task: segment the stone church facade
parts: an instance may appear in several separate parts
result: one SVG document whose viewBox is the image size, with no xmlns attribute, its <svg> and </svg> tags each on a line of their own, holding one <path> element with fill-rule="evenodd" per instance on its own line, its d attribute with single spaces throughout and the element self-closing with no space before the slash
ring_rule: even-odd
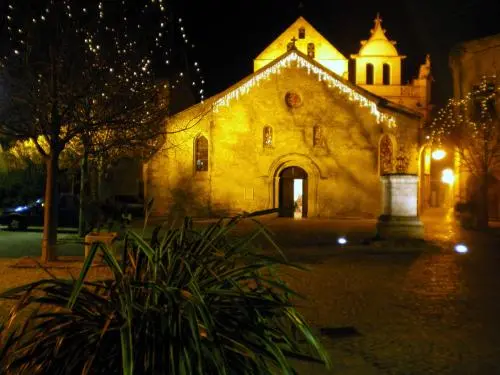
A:
<svg viewBox="0 0 500 375">
<path fill-rule="evenodd" d="M 409 86 L 401 86 L 401 59 L 392 42 L 387 39 L 378 16 L 370 39 L 364 42 L 358 55 L 352 57 L 358 61 L 356 83 L 348 82 L 348 60 L 301 17 L 254 60 L 255 72 L 223 92 L 172 116 L 165 125 L 169 133 L 164 146 L 144 167 L 145 197 L 155 198 L 154 215 L 169 215 L 218 216 L 277 208 L 283 217 L 376 217 L 381 211 L 381 191 L 380 178 L 382 174 L 400 171 L 419 174 L 420 130 L 429 104 L 428 85 L 430 78 L 430 63 L 423 64 L 418 78 Z"/>
</svg>

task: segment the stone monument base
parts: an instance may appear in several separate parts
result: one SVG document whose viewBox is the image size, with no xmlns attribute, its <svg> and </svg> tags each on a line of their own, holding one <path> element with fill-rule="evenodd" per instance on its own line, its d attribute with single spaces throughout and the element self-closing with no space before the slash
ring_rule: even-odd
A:
<svg viewBox="0 0 500 375">
<path fill-rule="evenodd" d="M 377 236 L 383 239 L 392 238 L 403 238 L 424 239 L 424 227 L 418 216 L 411 217 L 401 216 L 381 215 L 378 220 L 377 225 Z"/>
</svg>

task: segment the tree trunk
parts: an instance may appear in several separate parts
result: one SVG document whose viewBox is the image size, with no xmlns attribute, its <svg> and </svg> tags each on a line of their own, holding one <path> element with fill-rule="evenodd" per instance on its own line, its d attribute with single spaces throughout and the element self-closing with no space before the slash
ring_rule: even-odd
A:
<svg viewBox="0 0 500 375">
<path fill-rule="evenodd" d="M 96 161 L 92 161 L 91 163 L 91 167 L 89 169 L 89 175 L 88 173 L 90 192 L 90 196 L 92 201 L 97 202 L 99 198 L 98 195 L 98 174 L 97 169 L 98 171 L 98 165 Z"/>
<path fill-rule="evenodd" d="M 102 202 L 104 201 L 103 196 L 103 185 L 104 171 L 103 162 L 101 158 L 98 158 L 96 162 L 96 197 L 98 202 Z"/>
<path fill-rule="evenodd" d="M 478 229 L 487 229 L 488 227 L 489 211 L 488 207 L 489 203 L 488 194 L 488 174 L 486 173 L 481 176 L 479 195 L 478 200 L 477 225 Z"/>
<path fill-rule="evenodd" d="M 57 234 L 58 213 L 59 201 L 58 192 L 59 172 L 58 167 L 59 155 L 55 152 L 51 152 L 46 163 L 47 167 L 46 174 L 45 197 L 44 202 L 44 225 L 42 241 L 42 254 L 41 258 L 42 264 L 52 260 L 55 260 L 56 256 Z"/>
<path fill-rule="evenodd" d="M 84 150 L 84 155 L 80 167 L 80 182 L 79 205 L 79 236 L 82 237 L 85 235 L 85 228 L 86 224 L 85 219 L 85 205 L 87 202 L 87 192 L 86 188 L 88 177 L 88 153 Z"/>
</svg>

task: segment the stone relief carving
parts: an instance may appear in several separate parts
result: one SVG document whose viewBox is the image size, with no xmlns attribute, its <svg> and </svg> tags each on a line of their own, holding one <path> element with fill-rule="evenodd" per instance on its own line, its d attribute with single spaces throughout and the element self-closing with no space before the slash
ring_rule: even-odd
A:
<svg viewBox="0 0 500 375">
<path fill-rule="evenodd" d="M 393 145 L 391 140 L 389 136 L 384 135 L 380 143 L 380 151 L 379 149 L 380 155 L 379 154 L 380 161 L 380 175 L 388 174 L 393 172 Z"/>
<path fill-rule="evenodd" d="M 266 147 L 272 147 L 273 145 L 273 131 L 272 127 L 268 126 L 265 126 L 263 132 L 263 146 Z"/>
</svg>

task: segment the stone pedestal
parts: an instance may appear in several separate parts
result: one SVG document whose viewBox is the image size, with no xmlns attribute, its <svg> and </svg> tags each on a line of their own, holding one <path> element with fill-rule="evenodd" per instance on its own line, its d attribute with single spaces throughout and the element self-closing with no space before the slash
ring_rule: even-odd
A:
<svg viewBox="0 0 500 375">
<path fill-rule="evenodd" d="M 382 238 L 412 238 L 423 239 L 424 235 L 424 227 L 418 216 L 418 176 L 411 174 L 389 174 L 381 177 L 382 185 L 382 194 L 383 210 L 382 215 L 378 218 L 377 229 L 378 235 Z"/>
<path fill-rule="evenodd" d="M 108 246 L 110 246 L 117 237 L 119 233 L 111 232 L 92 232 L 85 236 L 85 245 L 84 249 L 85 253 L 85 258 L 89 255 L 92 245 L 97 242 L 101 242 Z"/>
</svg>

